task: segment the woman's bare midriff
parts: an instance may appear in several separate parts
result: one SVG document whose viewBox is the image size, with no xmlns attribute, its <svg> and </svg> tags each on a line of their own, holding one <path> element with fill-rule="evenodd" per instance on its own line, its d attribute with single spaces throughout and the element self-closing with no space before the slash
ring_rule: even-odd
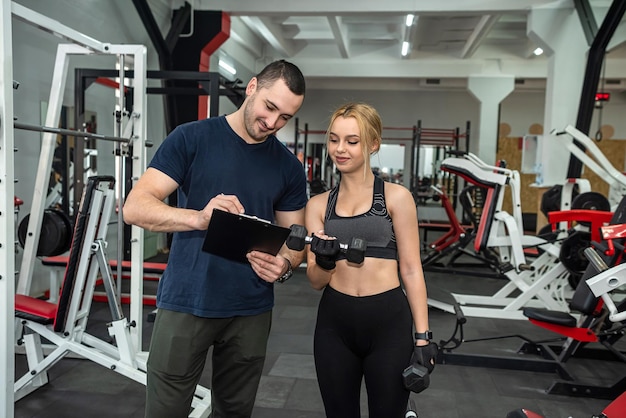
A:
<svg viewBox="0 0 626 418">
<path fill-rule="evenodd" d="M 373 258 L 366 258 L 362 264 L 357 267 L 346 260 L 338 260 L 336 263 L 336 268 L 331 277 L 329 284 L 332 288 L 342 293 L 353 296 L 369 296 L 379 294 L 398 287 L 400 283 L 398 272 L 398 265 L 396 260 Z"/>
</svg>

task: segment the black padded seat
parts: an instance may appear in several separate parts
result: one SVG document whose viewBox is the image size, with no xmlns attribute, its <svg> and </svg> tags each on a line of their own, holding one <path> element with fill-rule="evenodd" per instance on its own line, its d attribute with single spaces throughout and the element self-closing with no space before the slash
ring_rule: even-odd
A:
<svg viewBox="0 0 626 418">
<path fill-rule="evenodd" d="M 577 319 L 568 313 L 560 311 L 556 311 L 540 308 L 536 308 L 524 307 L 523 310 L 523 314 L 530 319 L 533 319 L 539 321 L 573 328 L 577 326 Z"/>
</svg>

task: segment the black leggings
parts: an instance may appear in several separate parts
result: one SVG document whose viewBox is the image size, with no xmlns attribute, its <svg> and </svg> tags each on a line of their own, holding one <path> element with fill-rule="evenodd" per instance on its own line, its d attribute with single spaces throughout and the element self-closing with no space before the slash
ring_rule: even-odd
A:
<svg viewBox="0 0 626 418">
<path fill-rule="evenodd" d="M 399 418 L 404 417 L 410 392 L 403 387 L 402 372 L 409 364 L 413 345 L 411 313 L 407 298 L 400 287 L 372 296 L 358 297 L 346 295 L 326 286 L 319 305 L 314 341 L 314 353 L 317 376 L 327 418 L 360 418 L 360 390 L 363 377 L 366 385 L 370 418 Z"/>
</svg>

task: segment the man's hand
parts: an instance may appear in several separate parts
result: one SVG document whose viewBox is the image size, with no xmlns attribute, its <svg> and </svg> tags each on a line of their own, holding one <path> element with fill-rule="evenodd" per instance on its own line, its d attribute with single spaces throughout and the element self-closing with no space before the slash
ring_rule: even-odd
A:
<svg viewBox="0 0 626 418">
<path fill-rule="evenodd" d="M 229 195 L 219 194 L 211 199 L 208 203 L 202 210 L 198 212 L 198 220 L 197 218 L 198 225 L 197 230 L 206 230 L 210 221 L 214 209 L 217 209 L 235 214 L 243 214 L 245 211 L 244 207 L 238 199 L 236 195 Z"/>
<path fill-rule="evenodd" d="M 279 254 L 275 256 L 259 251 L 252 251 L 247 254 L 247 258 L 256 274 L 263 280 L 270 283 L 274 282 L 284 274 L 285 274 L 288 268 L 288 263 L 286 259 Z"/>
</svg>

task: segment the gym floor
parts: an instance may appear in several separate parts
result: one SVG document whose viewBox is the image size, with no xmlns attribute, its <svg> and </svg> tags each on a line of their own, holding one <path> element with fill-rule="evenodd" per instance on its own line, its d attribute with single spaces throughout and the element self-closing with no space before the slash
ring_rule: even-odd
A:
<svg viewBox="0 0 626 418">
<path fill-rule="evenodd" d="M 610 401 L 547 394 L 546 389 L 558 378 L 557 374 L 438 364 L 432 375 L 430 388 L 420 394 L 411 394 L 420 418 L 505 418 L 508 412 L 522 407 L 552 418 L 585 418 L 599 413 Z M 321 293 L 310 288 L 303 269 L 299 269 L 291 280 L 276 287 L 276 304 L 266 363 L 253 414 L 253 418 L 323 418 L 324 413 L 314 370 L 312 348 L 317 306 Z M 15 418 L 142 417 L 144 405 L 144 386 L 89 361 L 76 359 L 63 359 L 50 370 L 48 384 L 15 404 Z M 554 338 L 555 334 L 535 326 L 526 321 L 477 318 L 469 318 L 465 327 L 465 339 L 512 334 L 516 333 L 535 340 Z M 503 285 L 502 279 L 426 272 L 430 298 L 450 301 L 449 291 L 466 292 L 470 289 L 480 289 L 481 293 Z M 578 379 L 604 386 L 610 385 L 626 374 L 626 363 L 571 358 L 566 364 Z M 507 356 L 515 356 L 522 340 L 513 338 L 462 344 L 455 352 Z M 455 315 L 430 308 L 430 324 L 437 340 L 448 340 L 455 327 Z M 88 332 L 105 339 L 109 313 L 107 304 L 94 303 Z M 16 355 L 16 373 L 19 377 L 27 370 L 25 356 Z M 144 322 L 144 343 L 147 349 L 152 323 Z M 200 383 L 209 388 L 211 370 L 208 366 Z M 362 390 L 362 416 L 367 417 L 366 393 Z M 618 347 L 624 351 L 626 341 L 619 341 Z M 145 307 L 146 318 L 153 308 Z"/>
</svg>

